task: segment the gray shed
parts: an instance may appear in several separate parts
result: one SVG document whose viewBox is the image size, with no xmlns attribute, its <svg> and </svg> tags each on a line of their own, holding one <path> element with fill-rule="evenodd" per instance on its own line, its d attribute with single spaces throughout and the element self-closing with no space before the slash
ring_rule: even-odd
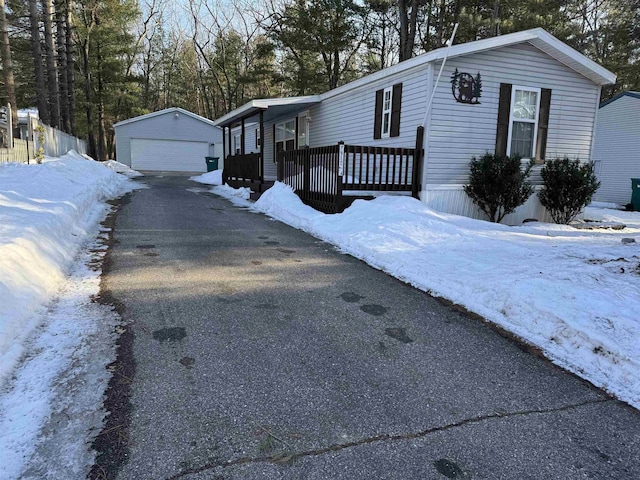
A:
<svg viewBox="0 0 640 480">
<path fill-rule="evenodd" d="M 631 202 L 631 178 L 640 178 L 640 92 L 624 92 L 602 103 L 598 111 L 595 132 L 595 142 L 593 157 L 595 164 L 595 170 L 601 185 L 598 191 L 594 196 L 595 201 L 624 204 Z"/>
<path fill-rule="evenodd" d="M 145 171 L 204 172 L 206 169 L 205 156 L 222 157 L 222 131 L 210 120 L 183 109 L 174 107 L 118 122 L 114 125 L 116 138 L 116 160 L 135 169 Z"/>
</svg>

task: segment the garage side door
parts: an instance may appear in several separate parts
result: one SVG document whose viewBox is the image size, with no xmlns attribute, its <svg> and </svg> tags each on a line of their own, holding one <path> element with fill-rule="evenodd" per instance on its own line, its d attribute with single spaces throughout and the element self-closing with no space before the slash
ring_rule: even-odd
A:
<svg viewBox="0 0 640 480">
<path fill-rule="evenodd" d="M 131 150 L 132 168 L 137 170 L 164 171 L 206 172 L 205 156 L 209 156 L 209 144 L 205 142 L 149 139 L 139 139 L 131 138 Z"/>
</svg>

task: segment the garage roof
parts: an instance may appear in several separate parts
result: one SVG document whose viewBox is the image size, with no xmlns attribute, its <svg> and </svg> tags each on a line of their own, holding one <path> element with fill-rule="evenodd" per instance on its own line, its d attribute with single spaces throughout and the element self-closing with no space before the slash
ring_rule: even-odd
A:
<svg viewBox="0 0 640 480">
<path fill-rule="evenodd" d="M 119 122 L 113 125 L 116 127 L 151 118 L 162 115 L 168 113 L 178 113 L 186 115 L 203 122 L 208 124 L 212 126 L 216 126 L 213 121 L 201 116 L 178 107 L 169 108 L 147 114 L 135 117 L 125 120 Z"/>
</svg>

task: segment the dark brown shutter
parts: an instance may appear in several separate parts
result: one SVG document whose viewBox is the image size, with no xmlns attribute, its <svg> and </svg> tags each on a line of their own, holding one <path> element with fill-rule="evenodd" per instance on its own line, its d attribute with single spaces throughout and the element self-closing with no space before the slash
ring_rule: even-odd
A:
<svg viewBox="0 0 640 480">
<path fill-rule="evenodd" d="M 381 139 L 382 121 L 383 97 L 384 90 L 382 89 L 377 91 L 376 92 L 375 107 L 374 128 L 373 139 Z"/>
<path fill-rule="evenodd" d="M 276 163 L 277 161 L 276 141 L 276 125 L 274 122 L 273 127 L 273 162 Z"/>
<path fill-rule="evenodd" d="M 392 99 L 391 125 L 390 132 L 390 137 L 396 137 L 400 135 L 400 124 L 401 108 L 402 86 L 402 82 L 393 86 Z"/>
<path fill-rule="evenodd" d="M 541 91 L 539 116 L 536 146 L 535 159 L 536 163 L 543 163 L 546 158 L 546 149 L 551 98 L 552 89 L 542 89 Z"/>
<path fill-rule="evenodd" d="M 507 144 L 509 128 L 510 106 L 511 102 L 512 84 L 501 83 L 500 88 L 497 126 L 496 137 L 495 154 L 501 156 L 505 156 L 507 151 Z"/>
</svg>

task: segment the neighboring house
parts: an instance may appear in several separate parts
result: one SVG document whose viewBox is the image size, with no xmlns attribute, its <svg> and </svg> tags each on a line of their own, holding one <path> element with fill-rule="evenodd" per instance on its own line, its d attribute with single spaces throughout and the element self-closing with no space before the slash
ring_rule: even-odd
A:
<svg viewBox="0 0 640 480">
<path fill-rule="evenodd" d="M 591 159 L 593 129 L 602 86 L 614 83 L 616 76 L 540 28 L 530 30 L 452 46 L 434 96 L 432 108 L 426 112 L 447 47 L 438 49 L 397 64 L 320 95 L 252 101 L 220 118 L 214 122 L 226 132 L 225 155 L 229 155 L 229 131 L 240 125 L 257 121 L 264 138 L 260 169 L 261 181 L 276 179 L 276 151 L 333 145 L 342 140 L 349 145 L 411 148 L 416 145 L 417 127 L 424 126 L 424 156 L 420 176 L 420 198 L 429 206 L 437 210 L 485 219 L 462 189 L 468 181 L 470 159 L 488 152 L 518 154 L 542 164 L 545 159 L 568 156 L 586 161 Z M 546 213 L 534 196 L 505 222 L 516 224 L 529 217 L 542 219 Z M 533 182 L 540 182 L 540 167 L 534 169 Z M 237 154 L 227 158 L 232 163 Z"/>
<path fill-rule="evenodd" d="M 631 202 L 631 178 L 640 178 L 640 92 L 624 92 L 602 103 L 598 112 L 596 124 L 593 159 L 595 163 L 595 170 L 601 185 L 594 197 L 595 201 L 614 203 L 624 205 Z"/>
<path fill-rule="evenodd" d="M 116 139 L 116 160 L 137 170 L 150 171 L 198 172 L 206 172 L 205 156 L 222 156 L 222 131 L 210 120 L 180 108 L 169 108 L 164 110 L 136 117 L 114 124 Z"/>
</svg>

